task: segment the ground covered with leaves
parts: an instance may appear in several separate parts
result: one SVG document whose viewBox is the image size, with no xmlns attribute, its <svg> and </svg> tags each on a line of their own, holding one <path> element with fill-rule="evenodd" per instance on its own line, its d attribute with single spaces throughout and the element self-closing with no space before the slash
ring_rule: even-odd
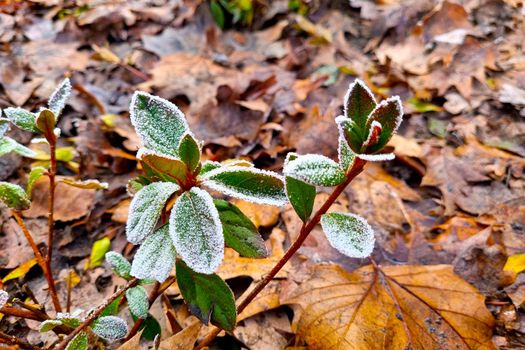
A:
<svg viewBox="0 0 525 350">
<path fill-rule="evenodd" d="M 172 0 L 146 1 L 38 0 L 0 2 L 0 107 L 22 106 L 33 111 L 42 105 L 63 76 L 70 76 L 74 90 L 59 122 L 63 135 L 58 152 L 60 178 L 95 179 L 109 183 L 107 190 L 82 189 L 59 183 L 56 192 L 56 246 L 52 263 L 60 299 L 69 301 L 71 310 L 97 307 L 123 283 L 103 261 L 103 254 L 111 249 L 131 259 L 136 250 L 124 235 L 130 199 L 125 186 L 138 173 L 135 153 L 140 144 L 128 117 L 131 94 L 138 89 L 154 93 L 177 104 L 186 115 L 192 131 L 205 143 L 207 160 L 248 159 L 261 168 L 281 172 L 287 152 L 316 153 L 337 158 L 337 129 L 333 119 L 342 113 L 343 95 L 356 76 L 362 79 L 380 99 L 398 94 L 404 103 L 405 119 L 398 134 L 389 142 L 396 160 L 370 163 L 335 204 L 332 211 L 354 212 L 366 218 L 377 234 L 373 260 L 347 258 L 329 246 L 320 226 L 313 231 L 297 255 L 239 317 L 241 322 L 233 332 L 218 339 L 211 348 L 290 349 L 403 349 L 409 343 L 415 349 L 525 349 L 525 273 L 525 191 L 525 13 L 520 0 L 408 1 L 254 1 L 253 13 L 234 24 L 232 14 L 211 12 L 209 2 Z M 302 223 L 289 205 L 281 209 L 235 200 L 235 204 L 256 223 L 272 253 L 267 259 L 252 260 L 227 249 L 219 273 L 239 297 L 272 268 L 298 234 Z M 52 310 L 45 280 L 19 227 L 6 208 L 0 207 L 0 287 L 22 300 L 38 300 Z M 141 345 L 145 348 L 160 330 L 160 349 L 192 349 L 195 340 L 207 333 L 185 306 L 175 283 L 152 307 Z M 0 158 L 0 180 L 26 184 L 29 167 L 49 162 L 45 146 L 29 143 L 32 133 L 13 129 L 7 134 L 38 152 L 35 160 L 10 154 Z M 44 177 L 35 183 L 31 208 L 23 214 L 39 246 L 46 246 L 48 181 Z M 0 319 L 0 330 L 39 346 L 51 345 L 57 338 L 53 333 L 38 333 L 39 322 L 5 316 Z M 138 336 L 121 349 L 138 349 Z"/>
</svg>

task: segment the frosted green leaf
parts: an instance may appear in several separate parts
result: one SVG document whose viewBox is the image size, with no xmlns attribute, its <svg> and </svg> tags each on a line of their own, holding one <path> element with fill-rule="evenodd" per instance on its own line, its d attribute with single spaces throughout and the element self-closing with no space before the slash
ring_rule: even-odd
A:
<svg viewBox="0 0 525 350">
<path fill-rule="evenodd" d="M 20 144 L 14 140 L 8 137 L 0 138 L 0 157 L 11 152 L 14 152 L 22 156 L 30 158 L 35 157 L 36 153 L 32 150 Z"/>
<path fill-rule="evenodd" d="M 284 167 L 283 172 L 286 175 L 300 180 L 312 185 L 319 186 L 335 186 L 343 182 L 346 178 L 345 173 L 336 162 L 324 156 L 315 154 L 310 154 L 306 155 L 302 155 L 291 161 Z"/>
<path fill-rule="evenodd" d="M 176 251 L 169 234 L 168 225 L 164 225 L 147 237 L 138 250 L 133 260 L 130 274 L 140 279 L 153 279 L 163 283 L 169 275 L 175 263 Z"/>
<path fill-rule="evenodd" d="M 346 256 L 354 258 L 361 258 L 368 257 L 373 251 L 375 240 L 374 233 L 372 229 L 365 219 L 355 214 L 345 213 L 331 213 L 325 214 L 321 217 L 321 224 L 324 231 L 331 246 Z"/>
<path fill-rule="evenodd" d="M 338 138 L 338 155 L 339 163 L 341 167 L 344 171 L 347 171 L 352 165 L 355 159 L 355 154 L 349 146 L 346 140 L 343 135 L 340 134 Z"/>
<path fill-rule="evenodd" d="M 149 301 L 147 293 L 143 286 L 137 286 L 132 288 L 131 288 L 126 291 L 126 298 L 128 302 L 128 306 L 132 314 L 137 317 L 142 319 L 146 319 L 148 315 L 149 307 Z"/>
<path fill-rule="evenodd" d="M 178 147 L 178 154 L 179 158 L 183 161 L 192 172 L 196 169 L 200 161 L 201 150 L 198 142 L 195 138 L 190 132 L 186 132 L 182 138 Z"/>
<path fill-rule="evenodd" d="M 105 316 L 97 319 L 94 323 L 92 327 L 93 332 L 103 339 L 110 340 L 116 340 L 124 338 L 128 332 L 128 328 L 126 322 L 122 319 L 116 316 Z"/>
<path fill-rule="evenodd" d="M 130 115 L 131 121 L 139 137 L 146 148 L 168 155 L 177 156 L 177 147 L 185 132 L 189 130 L 187 122 L 183 113 L 172 103 L 159 97 L 151 95 L 145 92 L 136 91 L 133 95 L 130 106 Z"/>
<path fill-rule="evenodd" d="M 113 251 L 105 253 L 105 258 L 108 263 L 111 267 L 114 272 L 119 276 L 126 279 L 130 278 L 131 265 L 128 260 L 124 258 L 121 254 Z"/>
<path fill-rule="evenodd" d="M 7 292 L 3 290 L 0 290 L 0 308 L 4 307 L 7 302 L 9 298 L 9 296 Z"/>
<path fill-rule="evenodd" d="M 37 167 L 32 168 L 28 176 L 28 180 L 26 189 L 26 193 L 30 196 L 31 196 L 32 190 L 35 183 L 40 177 L 46 173 L 47 169 L 43 167 L 39 166 L 35 166 Z"/>
<path fill-rule="evenodd" d="M 346 117 L 352 119 L 362 133 L 363 132 L 369 115 L 376 106 L 376 102 L 374 96 L 368 87 L 359 79 L 355 79 L 353 83 L 351 83 L 344 99 L 344 113 Z"/>
<path fill-rule="evenodd" d="M 376 143 L 367 148 L 366 153 L 374 153 L 379 151 L 384 148 L 393 135 L 397 130 L 402 121 L 403 115 L 403 108 L 401 100 L 398 96 L 394 96 L 383 101 L 373 110 L 369 117 L 367 124 L 367 128 L 370 129 L 372 123 L 376 121 L 380 123 L 382 127 L 382 130 Z"/>
<path fill-rule="evenodd" d="M 9 121 L 18 127 L 22 129 L 37 133 L 41 132 L 36 126 L 36 115 L 26 110 L 19 107 L 13 108 L 15 107 L 10 107 L 6 109 L 5 108 L 4 112 Z"/>
<path fill-rule="evenodd" d="M 201 176 L 213 170 L 217 169 L 221 167 L 221 163 L 214 161 L 205 161 L 204 163 L 203 161 L 199 174 Z"/>
<path fill-rule="evenodd" d="M 313 186 L 302 181 L 289 176 L 287 176 L 285 180 L 286 184 L 286 190 L 287 196 L 292 206 L 297 214 L 304 223 L 309 219 L 312 212 L 316 195 L 316 188 Z"/>
<path fill-rule="evenodd" d="M 19 211 L 28 209 L 31 204 L 26 192 L 18 185 L 13 184 L 6 182 L 0 182 L 0 201 L 2 202 L 10 208 Z"/>
<path fill-rule="evenodd" d="M 283 168 L 288 166 L 289 162 L 294 160 L 298 158 L 299 156 L 300 155 L 294 152 L 288 152 L 285 159 L 284 163 Z"/>
<path fill-rule="evenodd" d="M 230 196 L 260 204 L 265 204 L 279 206 L 286 204 L 287 198 L 284 189 L 284 183 L 282 178 L 275 173 L 250 167 L 240 166 L 228 166 L 206 173 L 203 177 L 203 184 L 214 190 L 218 191 Z"/>
<path fill-rule="evenodd" d="M 224 240 L 222 226 L 217 209 L 216 209 L 211 196 L 205 191 L 194 186 L 190 191 L 184 192 L 177 200 L 171 212 L 169 223 L 169 231 L 175 247 L 178 253 L 190 268 L 197 272 L 209 274 L 213 273 L 219 266 L 224 256 Z"/>
<path fill-rule="evenodd" d="M 361 146 L 365 138 L 365 131 L 361 132 L 359 128 L 351 119 L 344 116 L 338 116 L 335 120 L 339 130 L 339 135 L 343 137 L 346 141 L 350 149 L 358 154 L 361 150 Z"/>
<path fill-rule="evenodd" d="M 9 129 L 9 123 L 7 119 L 5 119 L 1 118 L 2 111 L 0 108 L 0 138 L 2 138 L 6 133 Z"/>
<path fill-rule="evenodd" d="M 61 312 L 57 313 L 56 318 L 58 320 L 62 322 L 62 324 L 66 325 L 72 328 L 75 328 L 79 326 L 81 322 L 79 317 L 81 312 L 80 310 L 74 310 L 76 311 L 72 313 L 66 312 Z"/>
<path fill-rule="evenodd" d="M 179 190 L 179 186 L 173 183 L 167 182 L 156 182 L 143 187 L 134 197 L 130 205 L 126 230 L 127 237 L 128 241 L 134 244 L 138 244 L 144 240 L 154 229 L 160 216 L 165 203 L 172 194 Z"/>
<path fill-rule="evenodd" d="M 147 149 L 141 148 L 137 154 L 137 158 L 141 160 L 143 165 L 145 164 L 158 177 L 166 181 L 184 183 L 187 177 L 188 169 L 185 163 L 177 157 L 166 155 Z"/>
<path fill-rule="evenodd" d="M 358 154 L 357 157 L 364 160 L 369 161 L 375 161 L 375 162 L 392 160 L 395 159 L 395 155 L 392 153 L 385 153 L 383 154 Z"/>
<path fill-rule="evenodd" d="M 66 350 L 86 350 L 87 348 L 88 342 L 87 333 L 83 332 L 81 332 L 75 336 L 69 343 L 66 348 Z"/>
<path fill-rule="evenodd" d="M 58 118 L 62 111 L 65 106 L 67 100 L 71 93 L 71 84 L 69 79 L 65 78 L 58 86 L 55 90 L 51 95 L 48 101 L 48 107 L 54 114 Z"/>
<path fill-rule="evenodd" d="M 44 333 L 50 331 L 56 327 L 62 325 L 62 322 L 59 320 L 44 320 L 40 325 L 39 332 Z"/>
</svg>

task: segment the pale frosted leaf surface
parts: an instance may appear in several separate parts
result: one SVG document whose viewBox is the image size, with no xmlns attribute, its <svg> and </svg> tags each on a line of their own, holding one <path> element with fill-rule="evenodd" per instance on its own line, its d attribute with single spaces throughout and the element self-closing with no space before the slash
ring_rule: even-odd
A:
<svg viewBox="0 0 525 350">
<path fill-rule="evenodd" d="M 172 194 L 179 190 L 179 186 L 173 183 L 165 182 L 156 182 L 143 187 L 134 197 L 130 205 L 126 228 L 127 240 L 134 244 L 138 244 L 144 240 L 154 229 L 160 216 L 165 203 Z"/>
<path fill-rule="evenodd" d="M 307 155 L 302 155 L 291 161 L 290 160 L 283 171 L 285 175 L 298 179 L 312 185 L 321 186 L 334 186 L 343 182 L 346 178 L 345 173 L 337 163 L 329 158 L 321 155 L 313 154 L 309 154 Z"/>
<path fill-rule="evenodd" d="M 37 133 L 40 133 L 36 125 L 36 115 L 22 108 L 18 107 L 10 107 L 6 109 L 5 108 L 4 112 L 9 121 L 18 127 L 22 129 Z"/>
<path fill-rule="evenodd" d="M 56 327 L 63 324 L 62 323 L 60 320 L 44 320 L 40 325 L 39 332 L 44 333 L 50 331 Z"/>
<path fill-rule="evenodd" d="M 83 332 L 81 332 L 75 336 L 68 345 L 67 344 L 66 350 L 87 350 L 88 342 L 88 340 L 87 333 Z"/>
<path fill-rule="evenodd" d="M 124 258 L 121 254 L 111 251 L 105 254 L 105 258 L 108 263 L 111 267 L 114 272 L 119 276 L 125 278 L 129 278 L 131 269 L 131 265 L 128 260 Z"/>
<path fill-rule="evenodd" d="M 395 159 L 395 155 L 392 153 L 385 153 L 383 154 L 358 154 L 357 157 L 364 160 L 368 161 L 372 161 L 376 162 L 392 160 Z"/>
<path fill-rule="evenodd" d="M 65 78 L 58 86 L 55 90 L 50 97 L 48 101 L 48 106 L 50 110 L 54 113 L 57 119 L 60 115 L 62 111 L 65 106 L 66 102 L 69 97 L 71 93 L 71 84 L 69 79 Z"/>
<path fill-rule="evenodd" d="M 343 135 L 340 134 L 338 138 L 338 155 L 339 163 L 343 170 L 348 170 L 352 165 L 355 159 L 355 154 L 349 146 L 346 140 Z"/>
<path fill-rule="evenodd" d="M 213 170 L 217 169 L 221 167 L 221 163 L 214 161 L 204 161 L 202 164 L 199 174 L 201 176 Z"/>
<path fill-rule="evenodd" d="M 260 204 L 266 204 L 270 205 L 281 206 L 287 203 L 287 199 L 284 188 L 284 181 L 280 176 L 272 172 L 250 167 L 240 166 L 230 166 L 217 169 L 208 173 L 203 176 L 203 183 L 210 188 L 230 196 Z"/>
<path fill-rule="evenodd" d="M 9 296 L 7 292 L 3 290 L 0 290 L 0 308 L 4 307 L 6 303 L 8 300 Z"/>
<path fill-rule="evenodd" d="M 108 340 L 116 340 L 124 338 L 128 332 L 128 328 L 126 322 L 122 319 L 116 316 L 105 316 L 97 319 L 94 323 L 92 328 L 93 332 L 102 338 Z"/>
<path fill-rule="evenodd" d="M 2 156 L 14 151 L 15 150 L 17 146 L 17 142 L 14 140 L 8 137 L 2 137 L 4 138 L 0 138 L 0 156 Z"/>
<path fill-rule="evenodd" d="M 357 215 L 349 213 L 331 213 L 325 214 L 321 217 L 321 224 L 329 242 L 333 247 L 343 254 L 349 257 L 358 258 L 368 257 L 372 252 L 374 247 L 375 239 L 373 230 L 365 219 Z"/>
<path fill-rule="evenodd" d="M 344 112 L 345 116 L 351 119 L 362 129 L 365 125 L 368 117 L 371 112 L 376 106 L 376 102 L 374 96 L 368 87 L 359 79 L 355 79 L 353 83 L 351 83 L 344 99 Z"/>
<path fill-rule="evenodd" d="M 133 259 L 130 275 L 142 279 L 153 279 L 163 283 L 169 275 L 175 263 L 176 255 L 176 251 L 169 234 L 168 225 L 164 225 L 148 236 L 139 248 Z"/>
<path fill-rule="evenodd" d="M 28 196 L 24 190 L 18 185 L 7 182 L 0 182 L 0 201 L 2 202 L 10 208 L 16 210 L 24 210 L 28 209 L 30 205 L 30 201 Z"/>
<path fill-rule="evenodd" d="M 367 124 L 368 129 L 375 120 L 381 124 L 382 128 L 378 141 L 367 149 L 367 153 L 374 153 L 380 151 L 386 145 L 398 128 L 402 121 L 403 115 L 403 108 L 401 100 L 398 96 L 394 96 L 382 101 L 374 110 L 370 115 Z"/>
<path fill-rule="evenodd" d="M 183 193 L 177 200 L 173 208 L 170 216 L 169 227 L 170 235 L 178 253 L 190 268 L 197 272 L 208 274 L 212 273 L 219 267 L 224 255 L 224 238 L 220 218 L 211 196 L 205 191 L 194 186 L 190 191 Z"/>
<path fill-rule="evenodd" d="M 132 314 L 141 319 L 146 319 L 148 315 L 149 307 L 149 301 L 147 293 L 143 286 L 137 286 L 132 288 L 131 288 L 126 291 L 126 299 L 128 302 L 128 306 Z"/>
<path fill-rule="evenodd" d="M 145 147 L 159 152 L 164 154 L 176 156 L 179 143 L 185 132 L 189 130 L 187 122 L 183 113 L 172 103 L 159 97 L 144 92 L 136 91 L 132 98 L 130 108 L 130 115 L 131 121 L 140 139 Z"/>
<path fill-rule="evenodd" d="M 80 315 L 83 311 L 76 309 L 73 313 L 65 312 L 60 312 L 56 314 L 56 319 L 60 321 L 64 324 L 72 328 L 75 328 L 79 326 L 81 322 L 80 321 Z"/>
<path fill-rule="evenodd" d="M 7 119 L 5 119 L 1 118 L 1 116 L 2 112 L 0 108 L 0 138 L 2 138 L 6 133 L 9 129 L 9 123 Z"/>
</svg>

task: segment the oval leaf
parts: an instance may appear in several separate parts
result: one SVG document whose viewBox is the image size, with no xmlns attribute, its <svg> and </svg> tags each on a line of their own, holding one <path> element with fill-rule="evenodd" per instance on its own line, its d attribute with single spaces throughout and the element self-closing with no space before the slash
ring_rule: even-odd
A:
<svg viewBox="0 0 525 350">
<path fill-rule="evenodd" d="M 159 176 L 162 179 L 179 183 L 184 183 L 187 176 L 188 169 L 185 163 L 179 159 L 174 157 L 162 155 L 149 150 L 142 149 L 138 152 L 137 157 Z"/>
<path fill-rule="evenodd" d="M 223 193 L 230 196 L 260 204 L 265 204 L 279 206 L 286 204 L 287 200 L 284 188 L 284 184 L 282 178 L 278 175 L 272 172 L 244 166 L 226 166 L 203 175 L 203 183 L 212 189 Z"/>
<path fill-rule="evenodd" d="M 32 190 L 34 185 L 39 178 L 46 173 L 47 169 L 43 167 L 39 166 L 35 166 L 37 167 L 32 168 L 28 176 L 28 180 L 26 189 L 26 193 L 30 196 L 31 196 Z"/>
<path fill-rule="evenodd" d="M 234 205 L 226 201 L 218 199 L 214 199 L 214 203 L 218 211 L 222 225 L 224 237 L 226 245 L 238 252 L 242 256 L 256 258 L 264 258 L 268 256 L 268 252 L 264 241 L 260 235 L 256 227 L 246 215 L 244 215 L 240 209 Z"/>
<path fill-rule="evenodd" d="M 101 266 L 104 258 L 105 254 L 109 251 L 111 243 L 110 239 L 107 237 L 103 237 L 102 239 L 95 241 L 92 247 L 91 253 L 89 258 L 85 266 L 86 270 L 94 267 Z"/>
<path fill-rule="evenodd" d="M 148 315 L 149 307 L 149 299 L 145 289 L 141 286 L 137 286 L 132 288 L 131 288 L 126 291 L 126 298 L 128 302 L 128 306 L 132 314 L 137 317 L 142 319 L 146 319 Z"/>
<path fill-rule="evenodd" d="M 369 115 L 376 106 L 376 101 L 372 93 L 366 85 L 359 79 L 355 79 L 353 83 L 349 87 L 344 99 L 344 113 L 346 117 L 352 119 L 354 122 L 363 132 Z"/>
<path fill-rule="evenodd" d="M 175 263 L 176 251 L 169 234 L 168 225 L 164 225 L 155 231 L 154 233 L 147 237 L 138 250 L 133 260 L 130 274 L 140 279 L 154 279 L 160 282 L 164 282 L 169 275 Z"/>
<path fill-rule="evenodd" d="M 207 275 L 192 271 L 183 261 L 178 260 L 176 266 L 177 282 L 183 297 L 187 304 L 191 312 L 207 325 L 209 321 L 225 330 L 230 331 L 235 327 L 236 321 L 236 309 L 234 296 L 228 285 L 216 274 Z"/>
<path fill-rule="evenodd" d="M 350 147 L 343 134 L 340 133 L 338 140 L 338 154 L 339 164 L 345 173 L 352 166 L 355 159 L 355 154 Z"/>
<path fill-rule="evenodd" d="M 128 332 L 128 328 L 126 322 L 122 319 L 116 316 L 106 316 L 102 317 L 99 317 L 93 324 L 92 328 L 93 332 L 103 339 L 110 340 L 116 340 L 124 338 Z"/>
<path fill-rule="evenodd" d="M 85 332 L 81 332 L 75 336 L 69 343 L 66 348 L 66 350 L 85 350 L 87 349 L 88 341 L 87 335 Z"/>
<path fill-rule="evenodd" d="M 313 209 L 316 194 L 316 190 L 314 186 L 308 184 L 300 180 L 287 176 L 285 180 L 286 184 L 286 190 L 287 196 L 292 206 L 297 214 L 304 223 L 309 219 Z"/>
<path fill-rule="evenodd" d="M 170 235 L 173 241 L 175 248 L 185 262 L 195 271 L 202 273 L 212 273 L 219 267 L 224 255 L 224 239 L 219 215 L 211 197 L 206 191 L 193 187 L 191 190 L 184 193 L 178 198 L 173 208 L 170 216 L 169 227 Z"/>
<path fill-rule="evenodd" d="M 128 260 L 124 258 L 121 254 L 111 251 L 105 254 L 105 258 L 108 263 L 112 269 L 117 275 L 126 279 L 130 278 L 131 265 Z"/>
<path fill-rule="evenodd" d="M 179 190 L 179 186 L 173 183 L 165 182 L 156 182 L 148 185 L 142 188 L 134 197 L 130 205 L 128 219 L 126 227 L 127 240 L 134 244 L 137 244 L 144 240 L 154 229 L 160 216 L 165 203 L 172 194 Z"/>
<path fill-rule="evenodd" d="M 62 322 L 59 320 L 44 320 L 40 325 L 39 332 L 44 333 L 52 330 L 56 327 L 62 325 Z"/>
<path fill-rule="evenodd" d="M 18 211 L 25 210 L 29 208 L 31 203 L 27 194 L 20 186 L 6 182 L 0 182 L 0 201 L 1 201 L 10 208 Z"/>
<path fill-rule="evenodd" d="M 14 108 L 10 107 L 4 110 L 4 112 L 9 121 L 18 127 L 25 130 L 33 132 L 38 133 L 40 132 L 36 125 L 36 115 L 30 112 L 19 107 Z"/>
<path fill-rule="evenodd" d="M 374 153 L 379 151 L 384 148 L 393 135 L 397 130 L 402 121 L 403 111 L 402 102 L 398 96 L 395 96 L 381 102 L 371 114 L 367 123 L 367 128 L 370 128 L 373 122 L 376 121 L 380 123 L 382 127 L 382 130 L 376 143 L 367 148 L 366 153 Z"/>
<path fill-rule="evenodd" d="M 55 90 L 50 97 L 48 101 L 48 107 L 54 114 L 58 118 L 62 111 L 65 106 L 66 102 L 69 97 L 71 93 L 71 84 L 69 79 L 65 78 L 58 86 Z"/>
<path fill-rule="evenodd" d="M 22 156 L 31 158 L 36 156 L 36 152 L 20 144 L 14 140 L 8 137 L 0 138 L 0 157 L 11 152 L 14 152 Z"/>
<path fill-rule="evenodd" d="M 178 153 L 179 157 L 187 166 L 193 172 L 197 167 L 200 161 L 201 151 L 198 142 L 191 133 L 186 133 L 182 139 L 178 147 Z"/>
<path fill-rule="evenodd" d="M 330 213 L 324 214 L 321 218 L 321 225 L 331 245 L 344 255 L 355 258 L 361 258 L 368 257 L 373 251 L 375 240 L 374 233 L 372 229 L 365 219 L 357 215 L 348 213 Z"/>
<path fill-rule="evenodd" d="M 131 121 L 139 137 L 146 148 L 168 155 L 177 156 L 177 152 L 176 148 L 185 132 L 189 130 L 184 114 L 172 103 L 159 97 L 153 96 L 145 92 L 136 91 L 132 98 L 130 108 L 130 115 Z"/>
<path fill-rule="evenodd" d="M 335 186 L 345 181 L 346 177 L 345 173 L 336 162 L 324 156 L 315 154 L 309 154 L 307 155 L 302 155 L 288 162 L 283 171 L 286 176 L 292 177 L 312 185 L 319 186 Z"/>
<path fill-rule="evenodd" d="M 56 138 L 54 131 L 56 120 L 55 114 L 50 110 L 45 109 L 41 110 L 36 119 L 36 126 L 50 143 L 55 142 Z"/>
</svg>

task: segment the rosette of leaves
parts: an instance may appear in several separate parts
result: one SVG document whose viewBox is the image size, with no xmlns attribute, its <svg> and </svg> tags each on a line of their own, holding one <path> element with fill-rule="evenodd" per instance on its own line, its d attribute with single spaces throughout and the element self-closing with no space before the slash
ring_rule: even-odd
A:
<svg viewBox="0 0 525 350">
<path fill-rule="evenodd" d="M 132 244 L 141 244 L 132 263 L 129 274 L 140 279 L 153 279 L 162 282 L 167 278 L 175 265 L 180 290 L 191 310 L 205 323 L 210 321 L 227 330 L 233 329 L 236 315 L 233 294 L 225 282 L 215 272 L 223 260 L 225 244 L 244 256 L 258 258 L 267 257 L 265 244 L 256 228 L 242 212 L 232 204 L 221 200 L 214 200 L 207 189 L 257 203 L 281 206 L 287 202 L 283 179 L 275 173 L 258 169 L 247 161 L 211 162 L 201 162 L 201 144 L 192 133 L 182 112 L 171 102 L 144 92 L 135 92 L 131 101 L 130 112 L 131 121 L 143 145 L 136 155 L 145 173 L 129 183 L 130 192 L 135 193 L 130 206 L 126 230 L 127 238 Z"/>
<path fill-rule="evenodd" d="M 289 153 L 285 162 L 284 170 L 287 196 L 298 216 L 306 223 L 310 218 L 316 195 L 316 186 L 330 187 L 344 184 L 357 159 L 361 162 L 393 159 L 394 155 L 380 153 L 397 130 L 402 119 L 402 106 L 399 97 L 392 97 L 378 104 L 371 92 L 361 80 L 357 79 L 350 85 L 344 101 L 344 115 L 337 117 L 335 121 L 339 128 L 339 162 L 318 154 L 299 155 L 294 153 Z M 364 218 L 354 214 L 346 213 L 330 213 L 322 215 L 320 220 L 323 229 L 331 245 L 343 254 L 350 257 L 359 258 L 367 257 L 372 253 L 375 241 L 373 230 Z"/>
</svg>

